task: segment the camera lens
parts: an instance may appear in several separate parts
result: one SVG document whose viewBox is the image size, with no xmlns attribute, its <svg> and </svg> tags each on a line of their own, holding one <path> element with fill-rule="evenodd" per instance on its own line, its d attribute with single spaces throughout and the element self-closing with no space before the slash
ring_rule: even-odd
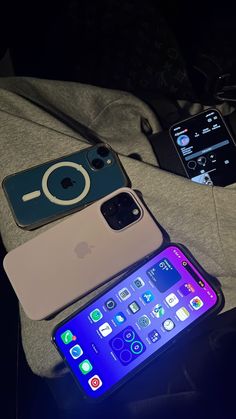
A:
<svg viewBox="0 0 236 419">
<path fill-rule="evenodd" d="M 102 146 L 97 149 L 97 154 L 102 157 L 107 157 L 110 152 L 110 150 L 106 147 Z"/>
<path fill-rule="evenodd" d="M 118 211 L 118 207 L 117 207 L 116 203 L 113 202 L 113 200 L 110 200 L 104 203 L 103 202 L 101 209 L 102 213 L 106 219 L 113 217 L 117 212 Z"/>
<path fill-rule="evenodd" d="M 119 206 L 122 207 L 130 207 L 134 203 L 132 199 L 129 194 L 125 193 L 121 193 L 118 197 L 119 202 Z"/>
<path fill-rule="evenodd" d="M 117 211 L 117 207 L 115 203 L 110 202 L 107 206 L 106 209 L 106 211 L 109 216 L 113 216 Z"/>
<path fill-rule="evenodd" d="M 92 164 L 95 169 L 99 169 L 103 168 L 104 164 L 104 163 L 101 159 L 97 158 L 92 160 Z"/>
</svg>

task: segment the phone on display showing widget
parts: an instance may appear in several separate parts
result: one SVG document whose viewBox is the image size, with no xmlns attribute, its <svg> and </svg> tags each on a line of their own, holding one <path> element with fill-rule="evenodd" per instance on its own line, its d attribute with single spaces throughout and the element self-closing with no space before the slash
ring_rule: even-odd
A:
<svg viewBox="0 0 236 419">
<path fill-rule="evenodd" d="M 236 167 L 236 144 L 220 112 L 214 109 L 209 109 L 205 111 L 178 123 L 174 125 L 170 128 L 170 135 L 173 141 L 176 150 L 179 156 L 187 176 L 193 181 L 202 184 L 208 185 L 225 186 L 235 182 L 236 178 L 235 165 Z"/>
<path fill-rule="evenodd" d="M 100 144 L 95 146 L 89 147 L 75 153 L 45 163 L 6 177 L 3 181 L 3 187 L 16 223 L 21 227 L 30 230 L 43 225 L 78 210 L 120 188 L 130 185 L 130 181 L 122 166 L 116 153 L 106 144 Z"/>
<path fill-rule="evenodd" d="M 122 279 L 55 328 L 52 339 L 59 352 L 67 364 L 85 396 L 94 400 L 100 400 L 108 395 L 134 375 L 148 363 L 173 344 L 174 340 L 202 320 L 212 314 L 217 312 L 222 308 L 224 299 L 218 282 L 210 277 L 183 246 L 174 244 L 169 244 L 141 263 L 138 268 L 133 269 L 125 275 Z"/>
</svg>

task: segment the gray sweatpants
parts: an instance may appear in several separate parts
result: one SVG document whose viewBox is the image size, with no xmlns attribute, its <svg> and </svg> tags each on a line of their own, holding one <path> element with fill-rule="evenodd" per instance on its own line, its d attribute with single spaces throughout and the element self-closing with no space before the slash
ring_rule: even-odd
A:
<svg viewBox="0 0 236 419">
<path fill-rule="evenodd" d="M 165 172 L 157 167 L 156 160 L 147 139 L 140 131 L 140 116 L 147 117 L 154 131 L 160 131 L 160 126 L 153 112 L 140 100 L 129 94 L 76 83 L 18 78 L 0 79 L 0 182 L 6 176 L 24 169 L 79 150 L 89 145 L 78 134 L 36 106 L 19 96 L 20 93 L 45 100 L 98 132 L 118 152 L 134 188 L 141 190 L 147 204 L 157 219 L 168 232 L 172 240 L 186 245 L 207 271 L 221 280 L 226 301 L 225 310 L 235 307 L 236 298 L 236 184 L 224 188 L 199 185 L 187 179 Z M 59 368 L 60 358 L 50 340 L 52 330 L 55 325 L 88 300 L 95 292 L 64 310 L 50 321 L 31 321 L 20 307 L 20 311 L 23 345 L 27 360 L 33 372 L 44 377 L 53 377 L 64 374 L 65 369 Z M 0 228 L 3 241 L 8 251 L 50 228 L 53 223 L 31 232 L 25 231 L 16 226 L 1 187 L 0 192 Z M 136 161 L 126 156 L 134 152 L 139 153 L 143 161 Z M 198 104 L 190 108 L 193 113 L 202 109 Z"/>
</svg>

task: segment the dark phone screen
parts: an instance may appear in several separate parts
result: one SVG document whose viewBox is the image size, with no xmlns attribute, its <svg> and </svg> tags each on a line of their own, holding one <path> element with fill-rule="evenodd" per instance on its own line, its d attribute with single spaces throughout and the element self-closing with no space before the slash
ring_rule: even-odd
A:
<svg viewBox="0 0 236 419">
<path fill-rule="evenodd" d="M 67 321 L 62 325 L 58 327 L 54 335 L 54 340 L 60 352 L 67 362 L 75 377 L 87 395 L 95 399 L 103 395 L 114 387 L 137 367 L 161 348 L 174 337 L 215 306 L 218 301 L 216 293 L 182 251 L 176 245 L 170 245 L 116 285 Z"/>
<path fill-rule="evenodd" d="M 213 110 L 209 110 L 179 123 L 171 127 L 170 133 L 189 178 L 193 181 L 205 184 L 223 186 L 236 182 L 236 146 L 230 133 L 226 126 L 222 117 L 218 111 Z"/>
</svg>

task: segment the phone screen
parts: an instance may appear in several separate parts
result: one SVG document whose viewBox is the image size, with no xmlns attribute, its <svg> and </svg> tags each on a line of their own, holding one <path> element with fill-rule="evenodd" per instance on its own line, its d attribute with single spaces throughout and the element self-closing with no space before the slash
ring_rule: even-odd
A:
<svg viewBox="0 0 236 419">
<path fill-rule="evenodd" d="M 61 325 L 58 326 L 53 336 L 54 342 L 87 396 L 96 399 L 111 390 L 145 361 L 159 350 L 172 339 L 192 323 L 215 306 L 219 301 L 216 293 L 182 251 L 175 245 L 170 245 L 116 285 Z"/>
<path fill-rule="evenodd" d="M 171 127 L 170 133 L 188 176 L 194 182 L 212 185 L 224 186 L 235 182 L 236 178 L 235 166 L 236 164 L 236 146 L 228 129 L 227 128 L 223 119 L 219 112 L 214 110 L 209 110 L 179 123 Z"/>
</svg>

